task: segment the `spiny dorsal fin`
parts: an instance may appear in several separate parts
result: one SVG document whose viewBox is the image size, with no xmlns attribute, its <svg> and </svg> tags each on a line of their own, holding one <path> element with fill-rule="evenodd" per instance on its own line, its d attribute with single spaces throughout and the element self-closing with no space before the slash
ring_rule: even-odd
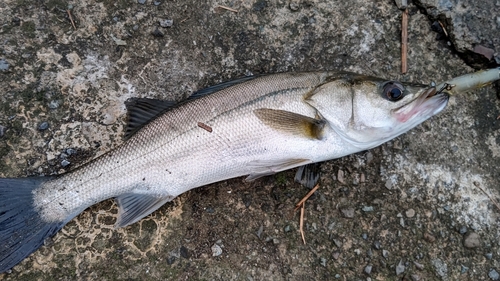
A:
<svg viewBox="0 0 500 281">
<path fill-rule="evenodd" d="M 229 81 L 225 82 L 199 90 L 195 92 L 187 99 L 188 101 L 202 97 L 211 94 L 229 87 L 238 84 L 257 78 L 259 76 L 246 76 L 248 77 L 244 77 Z"/>
<path fill-rule="evenodd" d="M 326 121 L 322 119 L 317 119 L 295 113 L 288 111 L 262 108 L 254 110 L 254 114 L 265 124 L 277 130 L 304 136 L 309 138 L 318 139 L 322 139 L 322 132 L 325 125 Z"/>
<path fill-rule="evenodd" d="M 128 112 L 128 122 L 127 127 L 125 133 L 125 139 L 129 138 L 142 127 L 150 122 L 159 115 L 164 112 L 167 111 L 177 105 L 177 103 L 172 101 L 168 101 L 156 99 L 142 98 L 132 98 L 127 100 L 125 104 L 127 108 Z"/>
</svg>

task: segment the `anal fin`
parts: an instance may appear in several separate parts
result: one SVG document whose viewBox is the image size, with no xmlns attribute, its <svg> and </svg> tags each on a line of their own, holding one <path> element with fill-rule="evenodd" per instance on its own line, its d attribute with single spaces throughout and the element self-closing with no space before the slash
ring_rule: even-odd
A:
<svg viewBox="0 0 500 281">
<path fill-rule="evenodd" d="M 171 201 L 174 197 L 170 195 L 156 195 L 136 193 L 127 193 L 115 198 L 119 209 L 118 217 L 115 227 L 123 227 L 131 224 L 136 222 L 155 211 L 167 202 Z"/>
<path fill-rule="evenodd" d="M 253 161 L 247 164 L 253 172 L 244 180 L 248 181 L 252 181 L 261 177 L 271 175 L 275 173 L 311 163 L 312 161 L 308 159 L 282 159 L 278 160 L 259 160 Z"/>
</svg>

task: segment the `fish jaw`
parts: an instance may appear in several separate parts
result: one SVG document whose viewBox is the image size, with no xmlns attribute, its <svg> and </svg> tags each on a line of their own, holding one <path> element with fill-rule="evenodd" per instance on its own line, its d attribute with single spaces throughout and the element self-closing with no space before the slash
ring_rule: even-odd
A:
<svg viewBox="0 0 500 281">
<path fill-rule="evenodd" d="M 425 91 L 413 101 L 393 111 L 393 115 L 399 123 L 415 124 L 411 127 L 415 126 L 433 116 L 441 112 L 445 108 L 447 104 L 449 99 L 449 95 L 445 93 L 437 93 L 436 87 L 431 87 Z"/>
</svg>

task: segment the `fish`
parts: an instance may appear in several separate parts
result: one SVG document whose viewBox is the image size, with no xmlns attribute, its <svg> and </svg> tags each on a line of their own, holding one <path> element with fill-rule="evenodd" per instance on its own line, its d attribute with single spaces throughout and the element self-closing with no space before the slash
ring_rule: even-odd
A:
<svg viewBox="0 0 500 281">
<path fill-rule="evenodd" d="M 90 206 L 113 197 L 118 205 L 117 227 L 124 227 L 138 221 L 181 194 L 191 189 L 232 178 L 243 176 L 249 181 L 282 171 L 298 167 L 297 178 L 309 186 L 320 178 L 314 172 L 307 169 L 308 165 L 341 157 L 376 147 L 406 132 L 445 109 L 450 95 L 484 85 L 500 78 L 500 67 L 469 76 L 464 76 L 436 85 L 409 83 L 340 71 L 285 73 L 246 77 L 207 88 L 194 93 L 188 100 L 178 103 L 153 99 L 136 98 L 127 101 L 129 120 L 125 134 L 126 141 L 115 149 L 71 171 L 58 175 L 21 178 L 0 178 L 0 272 L 6 272 L 39 248 L 47 238 L 53 236 L 67 223 Z"/>
</svg>

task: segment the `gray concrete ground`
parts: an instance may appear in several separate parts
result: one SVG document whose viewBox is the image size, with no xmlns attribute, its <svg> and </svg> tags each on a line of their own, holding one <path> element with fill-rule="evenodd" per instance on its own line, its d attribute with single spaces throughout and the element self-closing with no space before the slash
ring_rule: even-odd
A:
<svg viewBox="0 0 500 281">
<path fill-rule="evenodd" d="M 322 164 L 321 187 L 307 203 L 305 215 L 305 246 L 300 240 L 298 215 L 291 212 L 294 204 L 309 191 L 293 182 L 293 170 L 248 183 L 239 178 L 199 188 L 182 195 L 142 221 L 122 229 L 113 229 L 117 211 L 112 200 L 97 204 L 74 219 L 48 243 L 6 274 L 0 274 L 0 280 L 500 280 L 499 211 L 490 198 L 499 198 L 497 162 L 500 156 L 500 110 L 495 88 L 490 87 L 451 98 L 448 109 L 404 135 L 377 148 Z M 13 177 L 60 173 L 82 164 L 120 144 L 125 118 L 124 101 L 131 96 L 182 100 L 199 88 L 251 74 L 328 69 L 346 70 L 393 79 L 425 83 L 436 82 L 474 71 L 471 67 L 493 66 L 499 57 L 500 4 L 491 2 L 479 4 L 466 1 L 418 1 L 419 7 L 410 2 L 408 74 L 400 75 L 400 11 L 393 1 L 246 0 L 238 1 L 121 0 L 43 1 L 5 0 L 0 3 L 0 90 L 0 177 Z M 222 9 L 219 5 L 230 7 L 238 12 Z M 446 31 L 439 30 L 440 21 Z"/>
</svg>

